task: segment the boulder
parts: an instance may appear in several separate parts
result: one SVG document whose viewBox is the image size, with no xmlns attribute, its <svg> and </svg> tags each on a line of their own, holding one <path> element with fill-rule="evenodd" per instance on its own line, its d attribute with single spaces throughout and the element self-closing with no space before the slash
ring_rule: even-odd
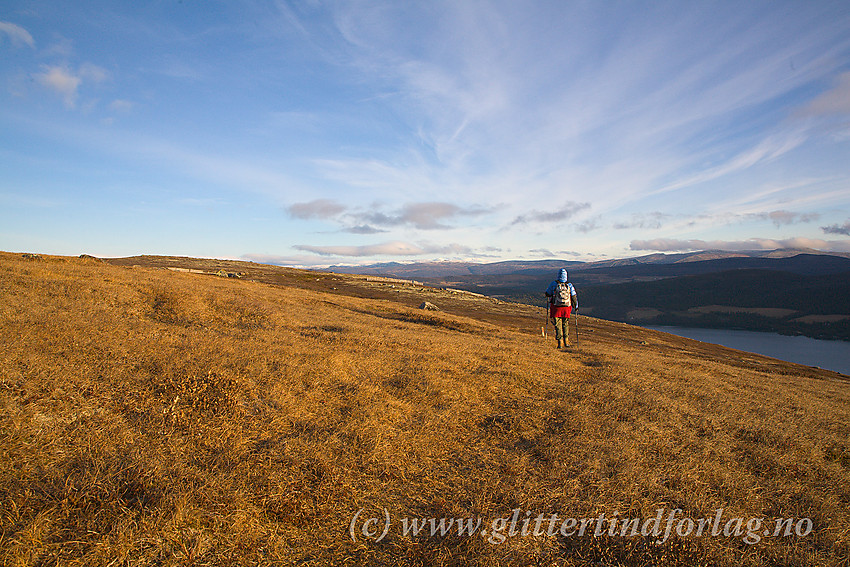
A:
<svg viewBox="0 0 850 567">
<path fill-rule="evenodd" d="M 437 306 L 429 302 L 426 301 L 419 305 L 420 310 L 421 309 L 428 310 L 433 310 L 438 311 L 439 309 Z"/>
</svg>

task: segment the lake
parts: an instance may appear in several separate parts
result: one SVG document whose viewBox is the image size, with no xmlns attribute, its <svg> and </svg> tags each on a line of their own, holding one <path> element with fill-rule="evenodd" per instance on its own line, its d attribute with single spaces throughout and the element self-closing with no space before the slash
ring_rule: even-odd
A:
<svg viewBox="0 0 850 567">
<path fill-rule="evenodd" d="M 850 342 L 821 340 L 803 336 L 788 336 L 772 333 L 750 331 L 641 325 L 646 328 L 670 333 L 679 336 L 764 355 L 783 360 L 835 371 L 850 375 Z"/>
</svg>

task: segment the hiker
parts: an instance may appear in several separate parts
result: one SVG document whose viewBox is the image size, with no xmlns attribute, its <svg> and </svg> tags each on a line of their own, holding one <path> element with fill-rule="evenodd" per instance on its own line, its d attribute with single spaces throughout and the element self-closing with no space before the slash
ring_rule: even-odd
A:
<svg viewBox="0 0 850 567">
<path fill-rule="evenodd" d="M 568 282 L 568 275 L 567 270 L 563 268 L 559 270 L 557 279 L 550 284 L 545 293 L 549 303 L 549 316 L 552 320 L 556 332 L 557 348 L 568 347 L 570 343 L 568 331 L 568 321 L 572 311 L 578 309 L 578 302 L 575 290 L 572 284 Z"/>
</svg>

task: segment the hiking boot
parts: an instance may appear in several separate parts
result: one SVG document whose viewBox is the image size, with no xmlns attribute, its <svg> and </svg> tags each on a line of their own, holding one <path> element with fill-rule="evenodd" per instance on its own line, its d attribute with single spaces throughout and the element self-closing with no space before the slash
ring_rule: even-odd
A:
<svg viewBox="0 0 850 567">
<path fill-rule="evenodd" d="M 557 339 L 557 348 L 560 349 L 562 348 L 562 341 L 559 339 Z"/>
</svg>

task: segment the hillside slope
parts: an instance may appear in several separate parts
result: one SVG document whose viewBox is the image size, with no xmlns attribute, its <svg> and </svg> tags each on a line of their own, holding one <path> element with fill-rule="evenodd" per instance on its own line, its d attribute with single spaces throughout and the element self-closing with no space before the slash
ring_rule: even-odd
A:
<svg viewBox="0 0 850 567">
<path fill-rule="evenodd" d="M 581 347 L 562 353 L 539 334 L 543 316 L 535 308 L 395 282 L 222 261 L 145 257 L 107 264 L 97 260 L 0 254 L 0 438 L 0 556 L 6 565 L 841 565 L 850 552 L 850 383 L 840 375 L 619 324 L 581 317 Z M 676 521 L 686 518 L 744 518 L 739 535 L 609 535 L 604 518 L 649 519 L 679 509 Z M 403 518 L 484 518 L 487 535 L 404 535 Z M 546 531 L 551 516 L 595 519 L 584 536 Z M 762 536 L 779 518 L 791 518 L 801 534 Z M 242 280 L 153 267 L 242 272 Z M 379 543 L 362 535 L 382 526 L 385 512 L 392 522 Z M 444 310 L 426 312 L 414 308 L 425 297 Z M 749 518 L 765 518 L 757 529 L 746 530 Z M 533 524 L 540 513 L 548 520 L 540 531 Z"/>
</svg>

